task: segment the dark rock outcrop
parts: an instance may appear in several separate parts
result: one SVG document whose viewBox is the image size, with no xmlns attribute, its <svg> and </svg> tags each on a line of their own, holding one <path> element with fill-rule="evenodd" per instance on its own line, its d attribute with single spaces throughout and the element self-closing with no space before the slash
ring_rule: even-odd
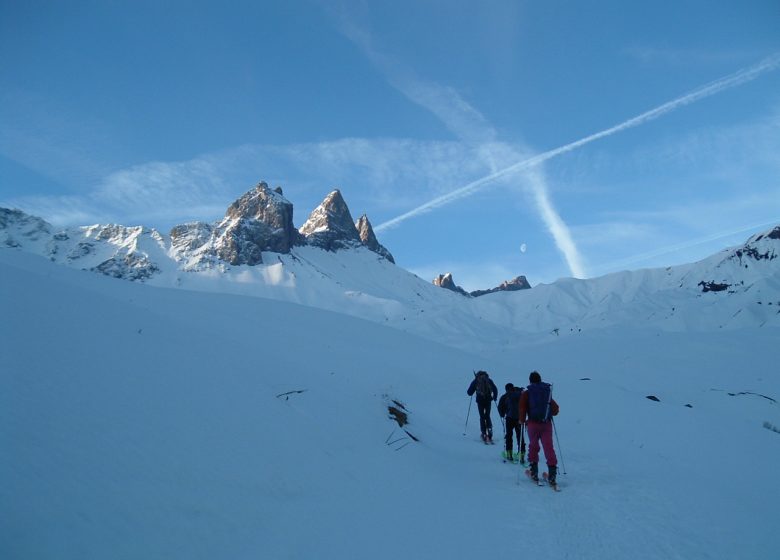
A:
<svg viewBox="0 0 780 560">
<path fill-rule="evenodd" d="M 501 291 L 516 291 L 526 289 L 530 289 L 531 287 L 526 278 L 527 277 L 521 275 L 511 280 L 502 282 L 499 286 L 488 290 L 478 290 L 470 292 L 471 297 L 478 297 L 484 295 Z"/>
<path fill-rule="evenodd" d="M 22 211 L 0 208 L 0 247 L 26 247 L 34 243 L 45 247 L 51 259 L 64 258 L 70 262 L 87 258 L 93 261 L 84 267 L 112 276 L 141 281 L 159 272 L 159 267 L 150 259 L 159 258 L 156 248 L 150 248 L 155 255 L 150 257 L 148 237 L 187 271 L 225 265 L 257 265 L 263 262 L 263 252 L 290 253 L 294 246 L 312 245 L 329 251 L 365 247 L 393 263 L 394 259 L 390 252 L 379 243 L 368 219 L 364 214 L 356 224 L 340 192 L 334 189 L 315 210 L 299 231 L 293 224 L 293 205 L 284 196 L 281 188 L 270 189 L 264 181 L 257 186 L 236 200 L 227 208 L 224 218 L 216 223 L 192 222 L 174 226 L 170 232 L 170 246 L 165 248 L 166 241 L 159 233 L 142 227 L 127 227 L 113 224 L 91 226 L 53 234 L 49 224 Z M 110 247 L 114 255 L 95 266 L 94 259 L 103 254 L 99 247 Z"/>
<path fill-rule="evenodd" d="M 702 292 L 706 293 L 709 292 L 718 292 L 727 290 L 730 286 L 730 284 L 724 283 L 719 283 L 712 281 L 706 282 L 702 281 L 697 285 L 702 287 Z"/>
<path fill-rule="evenodd" d="M 214 229 L 212 225 L 201 222 L 192 222 L 175 226 L 170 232 L 171 244 L 175 252 L 189 252 L 194 251 L 208 243 L 212 236 Z"/>
<path fill-rule="evenodd" d="M 256 242 L 260 250 L 284 253 L 288 253 L 293 246 L 301 243 L 301 238 L 293 223 L 293 205 L 282 194 L 281 187 L 271 190 L 266 183 L 261 182 L 252 190 L 248 192 L 231 204 L 228 208 L 224 219 L 220 225 L 227 232 L 234 226 L 246 233 L 258 235 Z M 260 222 L 267 227 L 261 228 L 251 222 Z"/>
<path fill-rule="evenodd" d="M 234 220 L 226 220 L 215 229 L 216 241 L 214 245 L 215 254 L 221 260 L 233 265 L 256 265 L 262 263 L 262 250 L 274 250 L 269 248 L 274 241 L 274 231 L 264 222 L 251 218 L 239 218 Z"/>
<path fill-rule="evenodd" d="M 92 270 L 114 278 L 123 279 L 134 281 L 142 281 L 151 278 L 155 273 L 160 272 L 158 266 L 154 263 L 145 255 L 137 253 L 129 253 L 122 255 L 116 255 L 108 259 L 92 269 Z"/>
<path fill-rule="evenodd" d="M 356 247 L 362 245 L 360 236 L 347 206 L 339 190 L 338 189 L 331 192 L 319 206 L 313 210 L 308 219 L 299 230 L 306 240 L 307 244 L 331 251 Z"/>
<path fill-rule="evenodd" d="M 770 239 L 780 240 L 780 226 L 775 226 L 772 231 L 767 234 L 766 236 Z"/>
<path fill-rule="evenodd" d="M 303 239 L 293 224 L 293 205 L 285 199 L 280 188 L 270 189 L 266 183 L 262 182 L 232 203 L 227 209 L 225 216 L 219 223 L 212 225 L 200 222 L 188 223 L 174 227 L 170 232 L 172 248 L 180 258 L 196 254 L 200 263 L 212 259 L 218 259 L 233 265 L 254 265 L 262 263 L 262 251 L 289 253 L 292 247 L 303 243 Z"/>
<path fill-rule="evenodd" d="M 433 280 L 433 284 L 439 287 L 450 290 L 465 296 L 469 298 L 469 293 L 459 286 L 455 284 L 451 273 L 447 273 L 443 275 L 439 275 Z"/>
<path fill-rule="evenodd" d="M 29 215 L 22 211 L 4 208 L 0 208 L 0 245 L 8 247 L 21 247 L 25 241 L 36 241 L 47 238 L 51 236 L 51 227 L 47 222 L 40 218 Z"/>
<path fill-rule="evenodd" d="M 526 289 L 530 289 L 531 287 L 525 276 L 519 276 L 512 280 L 505 281 L 497 287 L 487 290 L 479 290 L 468 292 L 455 284 L 451 272 L 443 275 L 440 275 L 433 280 L 434 285 L 459 293 L 466 296 L 475 297 L 479 297 L 484 295 L 501 291 L 514 291 Z"/>
<path fill-rule="evenodd" d="M 364 213 L 359 219 L 355 226 L 358 231 L 359 237 L 364 246 L 385 258 L 392 263 L 395 263 L 393 256 L 387 249 L 378 242 L 370 222 L 367 216 Z"/>
</svg>

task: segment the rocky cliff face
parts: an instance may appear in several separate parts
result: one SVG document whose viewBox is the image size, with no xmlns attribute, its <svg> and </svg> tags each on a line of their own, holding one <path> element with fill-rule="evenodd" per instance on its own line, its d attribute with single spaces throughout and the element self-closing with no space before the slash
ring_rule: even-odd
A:
<svg viewBox="0 0 780 560">
<path fill-rule="evenodd" d="M 257 265 L 263 263 L 263 252 L 290 253 L 295 246 L 310 245 L 333 251 L 364 246 L 393 263 L 393 256 L 377 240 L 368 218 L 364 216 L 355 224 L 340 191 L 334 190 L 312 213 L 299 232 L 293 224 L 293 205 L 283 195 L 281 188 L 271 189 L 263 181 L 229 205 L 223 219 L 216 223 L 194 222 L 174 226 L 167 237 L 150 228 L 115 225 L 99 225 L 68 229 L 55 234 L 47 222 L 20 211 L 0 208 L 0 246 L 34 249 L 50 258 L 115 277 L 133 280 L 145 280 L 160 272 L 160 264 L 171 257 L 182 270 L 195 270 L 233 265 Z"/>
<path fill-rule="evenodd" d="M 478 297 L 484 295 L 501 291 L 514 291 L 526 289 L 530 289 L 531 287 L 526 278 L 527 277 L 521 275 L 511 280 L 502 282 L 498 287 L 486 290 L 479 290 L 473 291 L 469 294 L 474 297 Z"/>
<path fill-rule="evenodd" d="M 501 291 L 513 291 L 531 288 L 525 276 L 519 276 L 512 280 L 502 282 L 499 286 L 488 290 L 479 290 L 468 292 L 455 284 L 451 273 L 437 276 L 433 281 L 434 285 L 459 293 L 465 296 L 476 297 Z"/>
<path fill-rule="evenodd" d="M 0 208 L 0 246 L 11 247 L 21 247 L 26 243 L 47 240 L 51 235 L 51 228 L 49 224 L 43 220 L 37 217 L 31 216 L 21 211 L 3 208 Z"/>
<path fill-rule="evenodd" d="M 356 247 L 362 244 L 359 234 L 348 208 L 339 190 L 333 190 L 318 207 L 314 209 L 307 220 L 299 230 L 306 240 L 307 244 L 331 251 Z"/>
<path fill-rule="evenodd" d="M 450 290 L 465 296 L 468 297 L 469 293 L 459 286 L 455 284 L 451 273 L 447 273 L 443 275 L 439 275 L 433 280 L 433 284 L 439 287 Z"/>
<path fill-rule="evenodd" d="M 374 232 L 370 222 L 367 216 L 364 213 L 359 219 L 355 226 L 358 231 L 362 244 L 372 251 L 382 256 L 392 263 L 395 263 L 393 256 L 386 248 L 379 243 Z"/>
<path fill-rule="evenodd" d="M 254 265 L 262 263 L 262 251 L 289 253 L 292 247 L 302 242 L 302 238 L 293 225 L 293 205 L 283 197 L 281 189 L 271 190 L 266 183 L 261 182 L 253 189 L 238 199 L 229 206 L 223 219 L 212 231 L 212 240 L 213 256 L 232 265 Z"/>
<path fill-rule="evenodd" d="M 260 239 L 261 250 L 283 253 L 288 253 L 293 246 L 303 243 L 300 235 L 293 224 L 293 205 L 283 195 L 281 187 L 271 190 L 266 183 L 261 182 L 255 188 L 244 195 L 228 207 L 223 223 L 232 224 L 240 221 L 249 222 L 253 220 L 267 226 L 268 236 Z"/>
</svg>

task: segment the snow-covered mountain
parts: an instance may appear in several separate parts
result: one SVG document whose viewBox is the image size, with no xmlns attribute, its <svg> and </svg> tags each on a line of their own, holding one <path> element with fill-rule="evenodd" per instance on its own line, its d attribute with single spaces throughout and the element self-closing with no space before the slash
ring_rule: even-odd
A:
<svg viewBox="0 0 780 560">
<path fill-rule="evenodd" d="M 590 281 L 566 281 L 522 291 L 469 299 L 420 281 L 384 288 L 383 297 L 369 298 L 397 267 L 363 248 L 332 253 L 313 247 L 294 247 L 295 255 L 263 253 L 263 264 L 184 272 L 165 261 L 143 282 L 124 281 L 67 266 L 17 247 L 0 251 L 0 558 L 26 559 L 401 558 L 477 558 L 510 554 L 591 559 L 773 559 L 777 552 L 775 499 L 780 493 L 780 383 L 776 354 L 780 331 L 773 317 L 777 306 L 772 237 L 764 236 L 699 264 L 670 271 L 638 271 Z M 497 383 L 525 384 L 532 368 L 553 384 L 561 410 L 555 424 L 562 493 L 528 484 L 517 465 L 501 463 L 498 446 L 481 444 L 476 413 L 465 391 L 475 369 L 486 369 Z M 145 251 L 166 244 L 144 228 L 108 230 L 83 231 L 92 250 L 80 258 L 95 259 L 105 244 L 96 237 L 116 238 Z M 36 219 L 18 216 L 12 233 L 5 227 L 4 245 L 47 245 L 54 234 Z M 419 312 L 391 326 L 350 316 L 379 305 L 387 315 L 409 311 L 409 296 L 398 295 L 419 285 Z M 270 298 L 298 292 L 301 298 L 354 298 L 353 307 L 334 312 Z M 575 318 L 582 327 L 575 337 L 527 330 Z M 179 277 L 186 288 L 202 282 L 202 291 L 156 287 L 154 280 Z M 671 319 L 648 318 L 654 306 L 667 310 L 684 300 Z M 492 325 L 505 336 L 489 349 L 483 329 Z M 261 286 L 266 297 L 233 295 L 242 278 L 253 294 Z M 360 276 L 361 294 L 343 295 L 352 276 Z M 732 285 L 720 292 L 704 291 L 700 281 Z M 731 301 L 757 305 L 733 316 Z M 451 320 L 446 346 L 433 341 Z M 582 312 L 590 302 L 602 310 L 603 317 Z M 699 322 L 689 314 L 706 309 L 711 319 Z M 468 351 L 481 336 L 485 351 Z M 500 442 L 501 427 L 493 410 L 494 429 Z M 617 289 L 607 305 L 598 302 Z M 521 309 L 534 310 L 524 322 Z"/>
<path fill-rule="evenodd" d="M 588 280 L 566 279 L 529 289 L 523 276 L 501 287 L 473 294 L 481 297 L 463 298 L 449 275 L 428 282 L 395 265 L 391 253 L 378 242 L 366 215 L 355 223 L 339 190 L 332 191 L 298 230 L 293 224 L 293 208 L 280 191 L 261 183 L 231 204 L 222 220 L 214 223 L 192 223 L 175 226 L 168 235 L 142 226 L 95 225 L 58 231 L 42 220 L 17 211 L 0 209 L 0 245 L 33 252 L 65 265 L 156 286 L 245 295 L 289 301 L 359 317 L 460 347 L 467 339 L 470 349 L 508 348 L 529 337 L 562 336 L 605 327 L 640 324 L 671 331 L 688 330 L 707 331 L 780 324 L 780 226 L 694 264 L 665 268 L 621 272 Z"/>
<path fill-rule="evenodd" d="M 355 224 L 340 193 L 334 190 L 299 229 L 294 228 L 291 203 L 263 183 L 234 202 L 218 222 L 182 224 L 166 234 L 142 226 L 96 225 L 59 231 L 41 219 L 13 210 L 0 210 L 0 559 L 143 558 L 474 558 L 512 554 L 591 559 L 775 558 L 778 545 L 773 497 L 780 494 L 780 381 L 776 355 L 780 333 L 780 226 L 692 265 L 618 273 L 587 280 L 563 279 L 551 284 L 468 297 L 425 281 L 395 265 L 364 217 Z M 484 446 L 478 438 L 478 420 L 465 391 L 477 368 L 489 371 L 499 387 L 525 384 L 531 369 L 552 382 L 561 410 L 555 424 L 562 493 L 529 485 L 518 466 L 500 462 L 501 426 L 493 414 L 497 446 Z"/>
</svg>

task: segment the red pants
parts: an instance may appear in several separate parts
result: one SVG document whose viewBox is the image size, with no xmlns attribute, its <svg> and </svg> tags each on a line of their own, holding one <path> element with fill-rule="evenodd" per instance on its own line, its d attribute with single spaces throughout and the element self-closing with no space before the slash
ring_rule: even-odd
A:
<svg viewBox="0 0 780 560">
<path fill-rule="evenodd" d="M 553 426 L 552 422 L 540 422 L 528 421 L 526 425 L 529 439 L 529 453 L 528 458 L 531 463 L 538 463 L 539 459 L 540 441 L 543 448 L 547 465 L 557 465 L 557 458 L 554 450 L 553 441 Z"/>
</svg>

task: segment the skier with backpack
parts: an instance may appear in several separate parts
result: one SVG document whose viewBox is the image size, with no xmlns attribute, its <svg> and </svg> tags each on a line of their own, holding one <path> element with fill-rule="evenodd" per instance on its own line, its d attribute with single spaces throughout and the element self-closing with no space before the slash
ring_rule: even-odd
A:
<svg viewBox="0 0 780 560">
<path fill-rule="evenodd" d="M 476 398 L 477 406 L 480 418 L 480 427 L 482 440 L 486 443 L 493 443 L 492 438 L 492 422 L 490 417 L 491 405 L 491 401 L 496 401 L 498 396 L 498 391 L 496 386 L 489 376 L 487 372 L 480 370 L 475 374 L 475 378 L 468 387 L 467 393 L 470 397 L 476 393 Z"/>
<path fill-rule="evenodd" d="M 529 468 L 527 472 L 534 481 L 538 482 L 538 466 L 540 443 L 543 449 L 548 468 L 547 480 L 550 485 L 557 489 L 557 459 L 553 444 L 553 430 L 552 417 L 559 413 L 559 406 L 552 397 L 552 386 L 548 383 L 542 382 L 541 376 L 536 370 L 529 375 L 530 383 L 519 399 L 519 421 L 526 424 L 529 442 Z"/>
<path fill-rule="evenodd" d="M 508 461 L 513 462 L 513 431 L 516 436 L 518 444 L 518 456 L 519 462 L 524 463 L 525 457 L 525 442 L 523 438 L 523 428 L 519 421 L 519 402 L 523 392 L 523 388 L 515 386 L 511 383 L 507 383 L 505 386 L 506 393 L 499 399 L 497 409 L 500 416 L 505 419 L 505 451 L 504 456 Z"/>
</svg>

